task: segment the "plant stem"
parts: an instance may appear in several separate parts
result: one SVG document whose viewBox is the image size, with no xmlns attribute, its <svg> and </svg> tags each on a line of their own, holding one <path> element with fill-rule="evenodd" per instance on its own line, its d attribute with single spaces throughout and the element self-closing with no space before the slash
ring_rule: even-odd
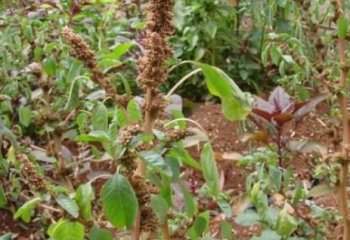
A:
<svg viewBox="0 0 350 240">
<path fill-rule="evenodd" d="M 339 183 L 338 188 L 338 193 L 339 209 L 342 215 L 343 219 L 343 225 L 344 231 L 343 236 L 343 240 L 350 240 L 350 226 L 348 216 L 348 207 L 347 184 L 348 173 L 349 161 L 348 163 L 349 157 L 350 135 L 350 130 L 348 114 L 347 105 L 347 101 L 345 97 L 341 91 L 338 95 L 338 99 L 340 106 L 342 114 L 343 136 L 342 154 L 343 158 L 341 162 L 341 166 Z M 345 43 L 345 39 L 339 35 L 338 39 L 339 61 L 341 66 L 345 65 L 346 58 Z M 347 67 L 342 67 L 340 70 L 339 88 L 344 91 L 347 87 L 346 80 L 346 75 L 348 71 Z M 335 6 L 337 13 L 338 18 L 343 17 L 343 0 L 337 0 Z"/>
<path fill-rule="evenodd" d="M 147 134 L 152 134 L 152 131 L 153 119 L 150 107 L 152 103 L 152 90 L 149 86 L 147 89 L 145 103 L 145 115 L 144 128 L 144 132 Z M 135 220 L 135 222 L 132 233 L 132 240 L 139 240 L 141 236 L 140 228 L 140 224 L 141 220 L 140 209 Z M 146 171 L 146 164 L 144 160 L 140 158 L 138 158 L 138 163 L 136 171 L 136 175 L 143 176 L 145 175 Z"/>
<path fill-rule="evenodd" d="M 168 226 L 168 221 L 167 217 L 166 217 L 164 222 L 161 227 L 162 228 L 163 238 L 165 240 L 171 240 L 171 238 Z"/>
</svg>

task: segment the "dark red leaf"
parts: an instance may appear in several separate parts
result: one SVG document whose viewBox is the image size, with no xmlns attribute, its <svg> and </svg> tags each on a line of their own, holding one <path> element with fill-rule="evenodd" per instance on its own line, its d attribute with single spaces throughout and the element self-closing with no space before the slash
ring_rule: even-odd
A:
<svg viewBox="0 0 350 240">
<path fill-rule="evenodd" d="M 282 112 L 282 110 L 288 107 L 291 103 L 291 99 L 287 92 L 281 87 L 279 86 L 274 89 L 270 95 L 269 99 L 268 100 L 269 103 L 274 106 L 274 111 L 277 112 Z"/>
<path fill-rule="evenodd" d="M 271 105 L 270 103 L 259 97 L 256 97 L 255 99 L 254 106 L 255 108 L 260 109 L 266 112 L 271 113 L 274 111 L 274 105 Z"/>
<path fill-rule="evenodd" d="M 291 102 L 287 107 L 282 110 L 282 113 L 293 114 L 293 113 L 295 110 L 295 103 L 293 102 Z"/>
<path fill-rule="evenodd" d="M 304 102 L 299 102 L 295 103 L 295 107 L 294 111 L 296 111 L 303 107 L 304 106 L 309 102 L 307 101 L 302 101 Z"/>
<path fill-rule="evenodd" d="M 268 121 L 270 121 L 273 115 L 270 113 L 258 108 L 254 108 L 253 107 L 252 112 L 255 114 L 264 119 Z"/>
<path fill-rule="evenodd" d="M 271 118 L 275 121 L 280 125 L 282 125 L 292 120 L 293 119 L 293 115 L 288 113 L 283 113 L 273 116 L 273 118 Z"/>
<path fill-rule="evenodd" d="M 305 104 L 305 105 L 300 108 L 294 113 L 294 117 L 296 120 L 297 121 L 299 120 L 311 111 L 316 107 L 316 105 L 325 100 L 330 96 L 327 94 L 328 95 L 324 94 L 326 95 L 321 95 L 312 99 Z"/>
</svg>

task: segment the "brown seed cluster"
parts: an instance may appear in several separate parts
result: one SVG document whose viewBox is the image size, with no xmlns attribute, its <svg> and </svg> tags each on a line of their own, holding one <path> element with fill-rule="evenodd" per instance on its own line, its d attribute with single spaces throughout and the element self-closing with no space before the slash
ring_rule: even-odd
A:
<svg viewBox="0 0 350 240">
<path fill-rule="evenodd" d="M 134 136 L 135 136 L 142 133 L 143 131 L 143 130 L 139 124 L 132 124 L 134 125 L 129 125 L 124 128 L 120 130 L 119 137 L 119 142 L 124 146 L 130 145 L 129 144 Z"/>
<path fill-rule="evenodd" d="M 34 187 L 37 190 L 45 190 L 46 188 L 44 177 L 38 172 L 33 163 L 29 160 L 27 156 L 23 154 L 18 154 L 17 157 L 18 161 L 22 164 L 21 173 L 26 180 L 27 180 L 29 185 Z"/>
<path fill-rule="evenodd" d="M 141 213 L 140 211 L 141 217 L 140 228 L 141 232 L 146 233 L 151 235 L 156 233 L 159 225 L 157 217 L 154 211 L 150 206 L 146 205 L 141 208 Z"/>
<path fill-rule="evenodd" d="M 151 194 L 158 194 L 159 190 L 148 182 L 141 176 L 137 175 L 129 176 L 129 180 L 131 184 L 132 185 L 139 203 L 141 217 L 140 228 L 142 232 L 150 234 L 155 233 L 158 227 L 158 220 L 156 215 L 153 210 L 149 205 Z"/>
<path fill-rule="evenodd" d="M 150 0 L 147 10 L 148 10 L 148 17 L 146 23 L 146 35 L 142 42 L 142 44 L 146 50 L 146 54 L 138 59 L 138 80 L 141 87 L 146 93 L 147 89 L 152 91 L 152 99 L 156 100 L 151 104 L 149 103 L 144 106 L 144 111 L 151 111 L 154 116 L 159 110 L 164 108 L 164 101 L 158 90 L 158 88 L 166 79 L 168 75 L 168 71 L 166 63 L 172 52 L 170 47 L 166 41 L 166 37 L 170 36 L 173 32 L 172 19 L 173 0 Z"/>
<path fill-rule="evenodd" d="M 192 136 L 194 133 L 187 129 L 170 129 L 165 132 L 166 137 L 165 141 L 166 145 L 168 145 L 184 139 L 189 136 Z"/>
<path fill-rule="evenodd" d="M 100 69 L 98 67 L 95 53 L 91 49 L 89 45 L 85 42 L 83 38 L 78 35 L 74 33 L 72 29 L 66 26 L 63 29 L 61 33 L 64 40 L 70 45 L 71 49 L 71 55 L 84 63 L 85 67 L 89 69 L 92 74 L 92 79 L 95 83 L 99 85 L 105 90 L 107 95 L 118 102 L 119 101 L 119 97 L 116 90 L 114 86 L 112 86 L 109 78 L 104 76 Z"/>
</svg>

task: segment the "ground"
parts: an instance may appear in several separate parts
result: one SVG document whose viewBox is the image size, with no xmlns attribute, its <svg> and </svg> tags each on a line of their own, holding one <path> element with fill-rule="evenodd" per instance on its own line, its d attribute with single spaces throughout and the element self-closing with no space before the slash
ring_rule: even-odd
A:
<svg viewBox="0 0 350 240">
<path fill-rule="evenodd" d="M 197 105 L 189 117 L 199 123 L 207 132 L 212 142 L 221 176 L 221 181 L 224 190 L 230 192 L 234 200 L 232 204 L 233 211 L 238 211 L 242 205 L 239 198 L 244 190 L 245 178 L 253 169 L 242 168 L 236 165 L 236 161 L 231 159 L 226 159 L 228 154 L 229 158 L 246 154 L 256 146 L 254 143 L 245 142 L 242 140 L 245 133 L 252 126 L 247 126 L 243 123 L 231 122 L 225 119 L 222 115 L 220 105 L 211 103 Z M 305 138 L 310 138 L 321 142 L 325 145 L 328 152 L 334 152 L 339 146 L 340 139 L 339 130 L 331 126 L 337 126 L 329 116 L 329 108 L 327 104 L 322 104 L 317 110 L 313 112 L 302 121 L 295 130 L 293 125 L 284 133 L 291 135 L 296 139 Z M 8 211 L 0 210 L 0 233 L 10 230 L 13 232 L 20 233 L 21 238 L 16 238 L 23 240 L 28 239 L 31 234 L 30 227 L 24 224 L 13 221 L 12 214 Z M 296 155 L 292 157 L 291 164 L 298 178 L 312 183 L 311 170 L 313 166 L 306 155 Z M 235 234 L 235 239 L 250 239 L 251 236 L 259 232 L 259 228 L 255 227 L 248 228 L 237 225 L 234 221 L 232 223 Z M 336 199 L 334 195 L 329 195 L 316 198 L 316 202 L 321 205 L 328 208 L 337 208 Z M 104 165 L 97 165 L 92 168 L 99 170 L 106 170 Z M 339 234 L 340 230 L 336 225 L 334 228 L 334 237 Z M 301 206 L 301 214 L 306 214 L 309 212 Z M 193 156 L 198 157 L 198 152 L 192 150 Z M 199 174 L 196 174 L 198 182 L 202 182 Z M 216 217 L 212 222 L 214 226 L 218 220 Z M 217 234 L 215 228 L 213 228 L 213 234 Z M 215 208 L 215 206 L 205 206 L 211 208 Z M 98 183 L 99 187 L 103 182 Z"/>
</svg>

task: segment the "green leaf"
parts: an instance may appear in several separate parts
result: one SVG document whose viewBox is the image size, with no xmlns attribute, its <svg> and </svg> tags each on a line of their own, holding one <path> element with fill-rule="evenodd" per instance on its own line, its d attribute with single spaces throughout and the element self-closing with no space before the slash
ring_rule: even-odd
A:
<svg viewBox="0 0 350 240">
<path fill-rule="evenodd" d="M 108 111 L 104 104 L 103 103 L 99 103 L 95 108 L 92 115 L 92 123 L 94 130 L 99 130 L 103 131 L 108 132 Z"/>
<path fill-rule="evenodd" d="M 49 227 L 48 232 L 49 236 L 54 240 L 83 240 L 84 238 L 84 226 L 78 222 L 72 222 L 67 220 L 61 219 L 57 222 L 57 223 L 53 224 Z"/>
<path fill-rule="evenodd" d="M 205 179 L 210 191 L 214 196 L 218 196 L 220 190 L 219 187 L 219 176 L 215 158 L 214 159 L 214 154 L 210 144 L 206 143 L 203 148 L 201 154 L 200 158 L 204 179 Z"/>
<path fill-rule="evenodd" d="M 222 220 L 220 223 L 221 230 L 222 240 L 232 240 L 233 238 L 232 227 L 231 223 L 230 223 L 226 221 Z"/>
<path fill-rule="evenodd" d="M 274 46 L 272 47 L 270 52 L 272 61 L 275 65 L 279 65 L 281 58 L 282 54 L 281 50 L 278 46 Z"/>
<path fill-rule="evenodd" d="M 71 110 L 77 108 L 79 100 L 80 81 L 80 79 L 79 78 L 75 78 L 71 85 L 71 87 L 69 93 L 68 99 L 66 104 L 65 109 Z"/>
<path fill-rule="evenodd" d="M 205 54 L 205 49 L 201 47 L 197 47 L 195 51 L 195 55 L 194 59 L 197 61 L 198 61 L 203 58 L 203 57 Z"/>
<path fill-rule="evenodd" d="M 337 22 L 338 37 L 339 36 L 341 38 L 345 38 L 347 34 L 349 26 L 349 20 L 344 17 L 340 17 Z"/>
<path fill-rule="evenodd" d="M 126 178 L 118 173 L 117 173 L 108 180 L 104 186 L 101 193 L 104 212 L 107 219 L 117 228 L 128 227 L 132 226 L 136 217 L 138 210 L 138 201 L 132 188 L 132 187 Z"/>
<path fill-rule="evenodd" d="M 191 61 L 194 64 L 200 67 L 202 71 L 205 76 L 208 89 L 211 94 L 220 98 L 222 103 L 222 110 L 225 117 L 230 120 L 241 120 L 245 119 L 250 112 L 251 108 L 250 104 L 251 100 L 246 93 L 243 93 L 233 80 L 225 73 L 220 69 L 209 65 Z"/>
<path fill-rule="evenodd" d="M 295 64 L 295 62 L 292 56 L 290 55 L 283 55 L 282 57 L 285 62 L 289 64 Z"/>
<path fill-rule="evenodd" d="M 192 226 L 189 230 L 189 232 L 188 234 L 192 240 L 196 240 L 200 237 L 201 237 L 203 233 L 204 233 L 208 230 L 209 224 L 209 213 L 210 212 L 206 211 L 197 216 Z"/>
<path fill-rule="evenodd" d="M 11 233 L 7 233 L 5 234 L 0 236 L 0 240 L 12 240 L 12 234 Z"/>
<path fill-rule="evenodd" d="M 205 29 L 208 34 L 209 34 L 212 39 L 215 38 L 216 32 L 217 32 L 217 28 L 218 28 L 216 23 L 211 21 L 209 22 L 205 25 Z"/>
<path fill-rule="evenodd" d="M 130 50 L 130 48 L 134 46 L 134 43 L 128 42 L 130 43 L 122 43 L 115 47 L 115 49 L 110 53 L 105 56 L 105 58 L 116 59 L 118 60 L 125 54 Z"/>
<path fill-rule="evenodd" d="M 268 54 L 270 49 L 270 45 L 269 44 L 265 46 L 264 46 L 263 50 L 261 54 L 261 59 L 263 66 L 265 66 L 266 68 L 268 61 L 268 56 L 269 56 Z"/>
<path fill-rule="evenodd" d="M 79 142 L 96 142 L 105 143 L 109 142 L 109 137 L 107 133 L 103 131 L 93 131 L 88 134 L 84 134 L 77 136 L 75 140 Z"/>
<path fill-rule="evenodd" d="M 46 58 L 43 63 L 43 69 L 50 77 L 54 77 L 55 76 L 57 64 L 55 58 L 51 56 L 51 57 Z"/>
<path fill-rule="evenodd" d="M 72 216 L 75 218 L 79 217 L 79 210 L 78 206 L 76 202 L 70 198 L 64 195 L 59 195 L 56 200 L 58 204 Z"/>
<path fill-rule="evenodd" d="M 271 230 L 271 229 L 267 229 L 262 232 L 261 236 L 257 237 L 256 236 L 250 239 L 253 240 L 281 240 L 282 238 L 281 236 L 274 231 Z"/>
<path fill-rule="evenodd" d="M 227 201 L 223 200 L 217 200 L 217 204 L 218 204 L 221 210 L 222 210 L 226 217 L 231 218 L 232 216 L 232 211 L 231 206 Z"/>
<path fill-rule="evenodd" d="M 165 199 L 161 196 L 157 195 L 152 195 L 150 200 L 151 206 L 154 210 L 158 217 L 160 224 L 165 223 L 165 222 L 167 218 L 167 212 L 169 208 L 168 204 Z"/>
<path fill-rule="evenodd" d="M 294 217 L 289 214 L 286 207 L 279 213 L 277 223 L 277 231 L 280 235 L 289 237 L 297 228 L 297 222 L 294 218 Z"/>
<path fill-rule="evenodd" d="M 119 127 L 125 126 L 127 123 L 127 119 L 126 115 L 125 110 L 118 108 L 116 108 L 114 114 L 114 119 Z"/>
<path fill-rule="evenodd" d="M 139 151 L 139 156 L 146 160 L 148 164 L 150 164 L 152 166 L 163 166 L 164 164 L 164 160 L 162 156 L 159 153 L 151 151 L 141 151 L 140 153 Z"/>
<path fill-rule="evenodd" d="M 174 144 L 173 147 L 168 154 L 168 156 L 173 157 L 180 160 L 182 163 L 194 168 L 198 170 L 201 170 L 201 166 L 197 161 L 196 162 L 184 147 L 180 144 Z"/>
<path fill-rule="evenodd" d="M 105 229 L 100 229 L 95 226 L 91 229 L 89 236 L 89 240 L 113 240 L 113 236 L 111 232 L 109 230 Z"/>
<path fill-rule="evenodd" d="M 271 183 L 271 187 L 275 188 L 274 189 L 274 190 L 279 191 L 280 187 L 281 189 L 282 181 L 282 176 L 283 174 L 281 170 L 276 167 L 272 166 L 270 166 L 269 169 L 269 182 Z"/>
<path fill-rule="evenodd" d="M 295 191 L 294 192 L 292 202 L 293 205 L 296 205 L 297 204 L 306 197 L 307 193 L 303 186 L 301 185 L 303 184 L 298 184 L 298 185 Z"/>
<path fill-rule="evenodd" d="M 192 195 L 185 187 L 181 186 L 181 188 L 184 200 L 184 206 L 186 214 L 189 218 L 194 217 L 192 216 L 198 212 L 197 206 L 197 203 Z"/>
<path fill-rule="evenodd" d="M 78 206 L 81 214 L 85 220 L 91 220 L 92 218 L 92 214 L 91 210 L 92 202 L 93 201 L 95 197 L 94 195 L 94 191 L 91 185 L 91 183 L 87 183 L 79 186 L 76 193 L 75 199 Z"/>
<path fill-rule="evenodd" d="M 142 120 L 142 114 L 138 104 L 133 100 L 129 101 L 127 108 L 128 117 L 130 121 L 135 122 Z"/>
<path fill-rule="evenodd" d="M 7 200 L 6 195 L 2 186 L 0 186 L 0 208 L 6 206 L 8 201 Z"/>
<path fill-rule="evenodd" d="M 30 108 L 28 107 L 20 107 L 19 110 L 19 119 L 20 123 L 25 127 L 28 127 L 31 122 L 33 115 L 33 114 Z"/>
<path fill-rule="evenodd" d="M 259 224 L 260 218 L 258 214 L 255 210 L 249 209 L 247 209 L 247 210 L 238 215 L 238 216 L 235 220 L 236 223 L 243 226 L 250 226 Z"/>
<path fill-rule="evenodd" d="M 14 215 L 14 219 L 16 219 L 21 218 L 25 223 L 29 223 L 31 219 L 32 214 L 34 209 L 42 200 L 42 199 L 38 197 L 33 199 L 32 199 L 27 202 L 23 205 L 16 211 Z"/>
</svg>

